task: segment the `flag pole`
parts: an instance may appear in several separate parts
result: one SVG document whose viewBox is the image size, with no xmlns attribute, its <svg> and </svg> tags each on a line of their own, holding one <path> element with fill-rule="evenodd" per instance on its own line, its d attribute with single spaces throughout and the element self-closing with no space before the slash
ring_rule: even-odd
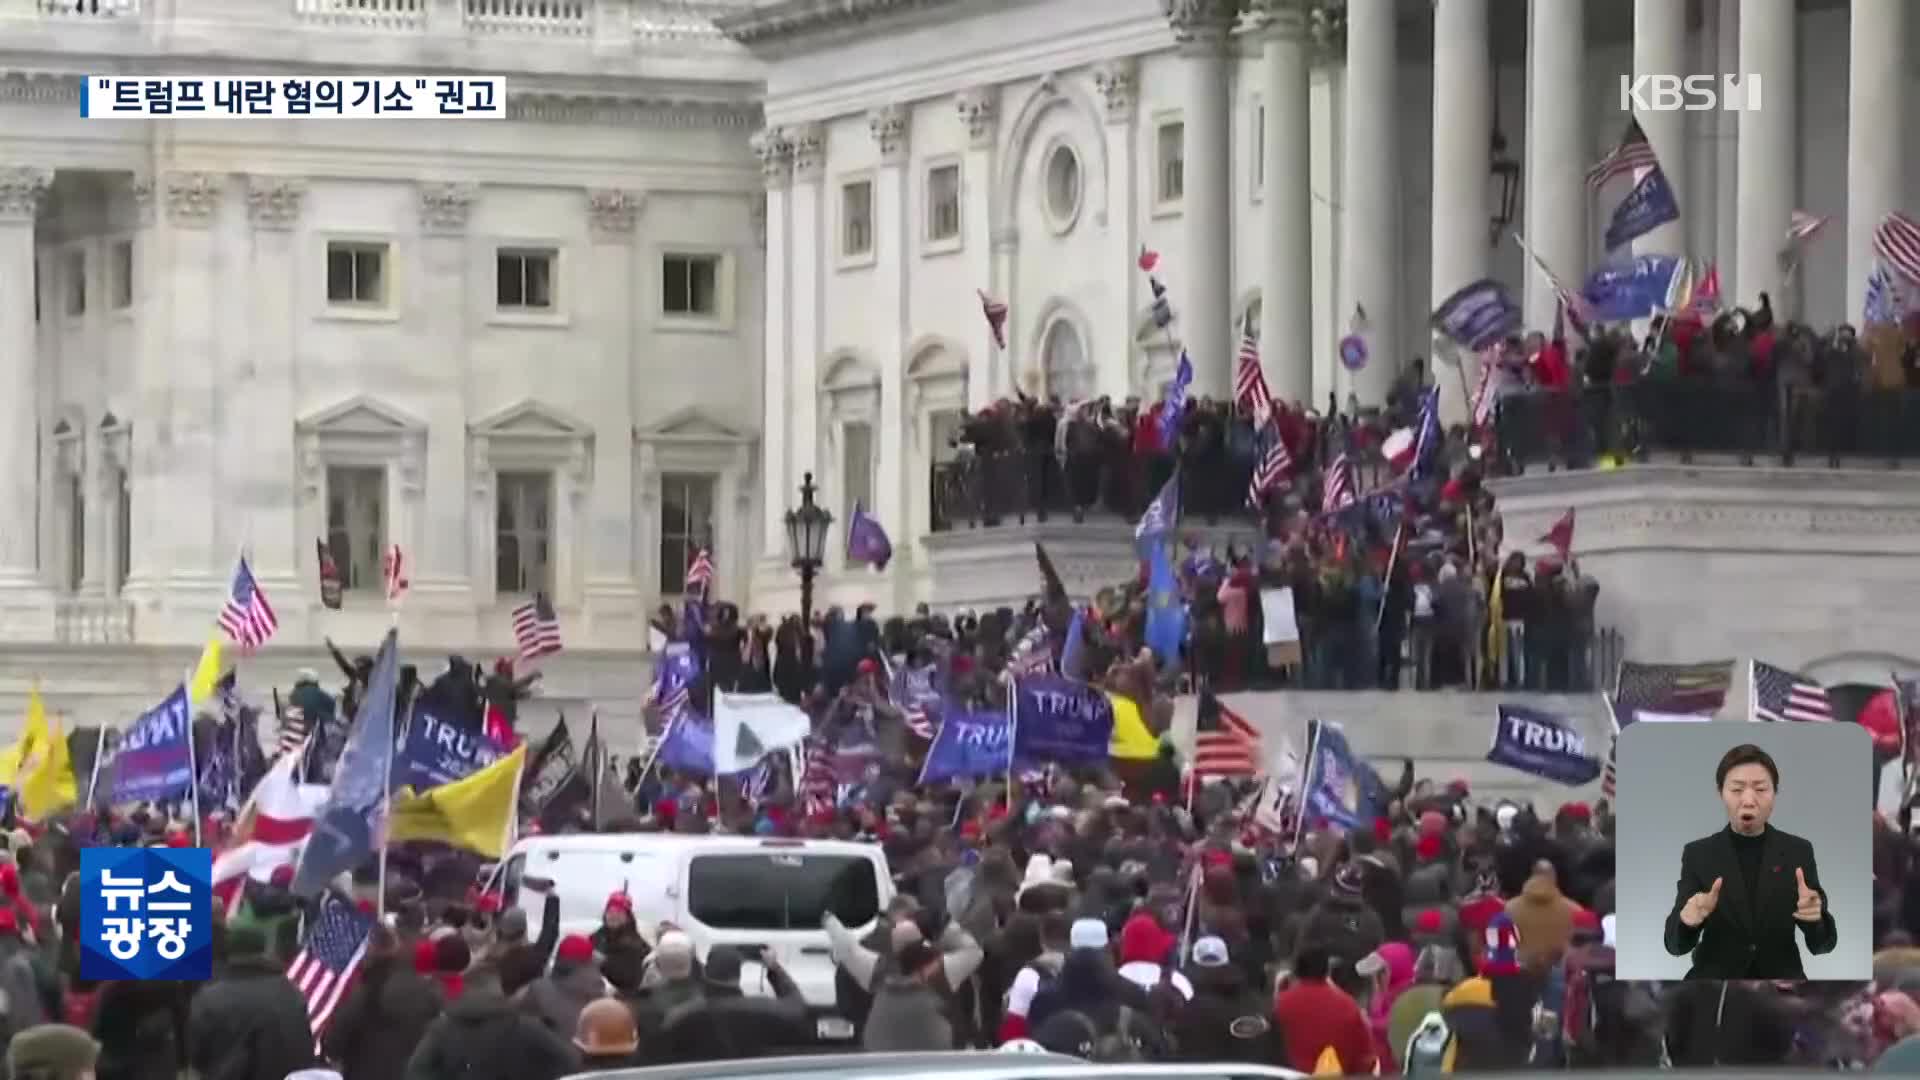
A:
<svg viewBox="0 0 1920 1080">
<path fill-rule="evenodd" d="M 390 823 L 392 806 L 391 787 L 394 745 L 391 741 L 385 748 L 384 775 L 377 873 L 376 919 L 384 921 L 388 863 Z M 398 673 L 397 638 L 399 615 L 397 608 L 390 608 L 390 632 L 395 637 L 395 652 L 396 698 L 398 693 L 397 678 Z M 413 709 L 410 695 L 402 734 L 410 728 Z M 398 701 L 388 704 L 390 717 Z"/>
<path fill-rule="evenodd" d="M 195 847 L 203 846 L 201 814 L 201 808 L 198 795 L 199 784 L 194 723 L 194 701 L 192 697 L 192 668 L 184 673 L 182 684 L 182 696 L 186 703 L 185 727 L 189 761 L 189 795 L 193 813 L 193 834 Z"/>
<path fill-rule="evenodd" d="M 1306 831 L 1307 816 L 1311 801 L 1317 762 L 1317 750 L 1324 721 L 1315 721 L 1310 724 L 1306 762 L 1304 767 L 1300 793 L 1296 810 L 1296 827 L 1291 847 L 1296 857 Z"/>
<path fill-rule="evenodd" d="M 101 764 L 101 760 L 104 754 L 104 742 L 107 729 L 106 725 L 101 725 L 97 730 L 95 751 L 88 784 L 85 805 L 90 812 L 93 806 Z"/>
</svg>

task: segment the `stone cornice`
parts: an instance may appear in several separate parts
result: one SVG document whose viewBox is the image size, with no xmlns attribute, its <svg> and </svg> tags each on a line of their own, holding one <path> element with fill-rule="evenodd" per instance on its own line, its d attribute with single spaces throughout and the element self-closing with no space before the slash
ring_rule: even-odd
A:
<svg viewBox="0 0 1920 1080">
<path fill-rule="evenodd" d="M 784 44 L 804 37 L 858 28 L 876 20 L 949 6 L 955 0 L 778 0 L 713 20 L 720 33 L 748 47 Z"/>
<path fill-rule="evenodd" d="M 678 129 L 754 130 L 760 123 L 761 110 L 758 103 L 660 93 L 587 92 L 553 88 L 514 89 L 510 80 L 506 119 L 539 124 L 592 125 Z M 82 71 L 0 71 L 0 104 L 63 106 L 77 104 Z"/>
</svg>

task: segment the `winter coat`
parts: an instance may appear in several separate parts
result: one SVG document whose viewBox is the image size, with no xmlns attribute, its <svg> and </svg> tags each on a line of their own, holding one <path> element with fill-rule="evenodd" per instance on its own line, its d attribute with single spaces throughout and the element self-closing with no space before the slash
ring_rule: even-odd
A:
<svg viewBox="0 0 1920 1080">
<path fill-rule="evenodd" d="M 406 1064 L 405 1080 L 555 1080 L 576 1070 L 579 1056 L 571 1043 L 550 1031 L 543 1023 L 518 1011 L 506 998 L 483 986 L 464 994 L 433 1022 Z"/>
<path fill-rule="evenodd" d="M 314 1063 L 314 1042 L 305 1000 L 274 960 L 259 956 L 240 956 L 231 958 L 225 975 L 202 989 L 192 1000 L 188 1028 L 188 1060 L 201 1080 L 283 1080 L 289 1074 Z"/>
<path fill-rule="evenodd" d="M 185 1050 L 191 984 L 159 981 L 127 981 L 102 983 L 93 1009 L 92 1034 L 101 1045 L 95 1069 L 96 1080 L 174 1080 L 186 1063 Z"/>
<path fill-rule="evenodd" d="M 1286 1060 L 1280 1032 L 1270 1018 L 1267 998 L 1249 986 L 1241 969 L 1234 965 L 1221 968 L 1194 968 L 1192 978 L 1195 993 L 1174 1019 L 1171 1032 L 1177 1059 L 1190 1062 L 1232 1062 L 1252 1065 L 1281 1066 Z"/>
<path fill-rule="evenodd" d="M 666 1017 L 654 1046 L 642 1045 L 642 1052 L 650 1065 L 777 1056 L 808 1052 L 815 1044 L 815 1036 L 802 995 L 787 974 L 770 968 L 766 973 L 776 992 L 776 998 L 745 997 L 736 986 L 708 986 L 700 997 L 674 1010 Z"/>
<path fill-rule="evenodd" d="M 870 1052 L 948 1051 L 956 1048 L 953 1026 L 947 1015 L 947 999 L 934 987 L 916 978 L 895 974 L 884 977 L 876 987 L 862 1039 L 862 1048 Z"/>
<path fill-rule="evenodd" d="M 366 972 L 339 1007 L 324 1033 L 323 1046 L 327 1058 L 337 1064 L 344 1080 L 403 1080 L 407 1059 L 445 1005 L 445 996 L 438 982 L 414 971 L 393 957 L 380 962 L 378 970 Z"/>
<path fill-rule="evenodd" d="M 1572 939 L 1574 914 L 1581 908 L 1561 893 L 1552 877 L 1542 874 L 1529 877 L 1520 894 L 1507 902 L 1505 912 L 1512 919 L 1517 940 L 1517 958 L 1523 970 L 1536 971 L 1544 970 L 1564 953 Z"/>
<path fill-rule="evenodd" d="M 592 1001 L 608 995 L 609 988 L 597 968 L 589 964 L 576 965 L 557 963 L 553 975 L 540 978 L 527 985 L 517 999 L 523 1012 L 538 1019 L 561 1038 L 572 1038 L 580 1013 Z"/>
</svg>

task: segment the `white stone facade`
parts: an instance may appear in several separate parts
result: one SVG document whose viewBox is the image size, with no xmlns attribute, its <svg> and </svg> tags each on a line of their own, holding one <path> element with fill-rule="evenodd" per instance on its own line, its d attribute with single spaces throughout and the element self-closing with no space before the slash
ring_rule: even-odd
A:
<svg viewBox="0 0 1920 1080">
<path fill-rule="evenodd" d="M 11 644 L 2 683 L 10 699 L 33 669 L 72 669 L 61 648 L 92 650 L 128 676 L 204 639 L 243 549 L 282 622 L 265 668 L 312 661 L 322 636 L 362 649 L 387 626 L 378 551 L 398 542 L 411 565 L 401 631 L 427 667 L 437 647 L 485 658 L 512 651 L 508 612 L 535 590 L 552 593 L 569 651 L 563 681 L 592 682 L 589 662 L 632 671 L 652 603 L 677 588 L 689 546 L 712 545 L 722 589 L 741 591 L 758 546 L 754 442 L 759 421 L 764 195 L 748 139 L 759 124 L 760 65 L 710 24 L 739 0 L 573 0 L 535 5 L 499 0 L 0 0 L 0 496 L 0 640 Z M 154 74 L 469 71 L 508 79 L 508 117 L 493 122 L 80 121 L 79 77 L 100 69 Z M 317 540 L 347 549 L 344 611 L 319 605 Z M 99 693 L 162 693 L 95 675 Z"/>
<path fill-rule="evenodd" d="M 1750 303 L 1764 288 L 1781 308 L 1826 325 L 1858 314 L 1875 224 L 1888 209 L 1920 210 L 1909 154 L 1920 118 L 1899 104 L 1920 90 L 1910 3 L 1795 4 L 1792 0 L 1345 0 L 1037 0 L 1007 5 L 934 0 L 780 0 L 721 23 L 767 63 L 766 129 L 758 140 L 769 188 L 762 548 L 780 550 L 780 516 L 805 471 L 814 471 L 839 517 L 858 495 L 894 535 L 897 559 L 880 587 L 896 600 L 931 599 L 926 476 L 957 409 L 1023 390 L 1155 397 L 1182 343 L 1192 352 L 1202 393 L 1225 389 L 1242 319 L 1256 310 L 1268 383 L 1291 398 L 1380 398 L 1400 359 L 1429 352 L 1427 317 L 1442 297 L 1485 274 L 1510 284 L 1536 326 L 1551 322 L 1554 296 L 1509 236 L 1520 231 L 1562 278 L 1576 280 L 1603 257 L 1600 237 L 1619 185 L 1602 201 L 1585 190 L 1584 173 L 1625 131 L 1618 79 L 1628 73 L 1761 74 L 1763 113 L 1646 113 L 1639 117 L 1677 190 L 1684 218 L 1641 244 L 1716 260 L 1726 296 Z M 1791 210 L 1832 216 L 1792 281 L 1783 283 L 1778 258 Z M 1170 336 L 1153 331 L 1137 251 L 1158 250 L 1179 317 Z M 1497 133 L 1519 169 L 1511 222 L 1498 231 L 1489 145 Z M 1335 359 L 1356 307 L 1366 309 L 1374 361 L 1352 376 Z M 1009 304 L 1008 347 L 993 346 L 974 290 Z M 770 560 L 759 584 L 790 598 L 791 576 Z M 864 569 L 827 585 L 871 594 L 878 580 Z M 1442 407 L 1460 411 L 1466 395 L 1447 392 Z"/>
</svg>

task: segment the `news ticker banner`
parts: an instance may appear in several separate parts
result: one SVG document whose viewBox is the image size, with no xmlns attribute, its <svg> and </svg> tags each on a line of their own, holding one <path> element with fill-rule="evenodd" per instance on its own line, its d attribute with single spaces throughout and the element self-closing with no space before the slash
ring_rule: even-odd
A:
<svg viewBox="0 0 1920 1080">
<path fill-rule="evenodd" d="M 356 119 L 500 119 L 506 114 L 506 80 L 502 77 L 456 77 L 421 75 L 394 75 L 367 77 L 285 76 L 85 76 L 82 81 L 79 115 L 84 119 L 276 119 L 299 118 Z"/>
</svg>

